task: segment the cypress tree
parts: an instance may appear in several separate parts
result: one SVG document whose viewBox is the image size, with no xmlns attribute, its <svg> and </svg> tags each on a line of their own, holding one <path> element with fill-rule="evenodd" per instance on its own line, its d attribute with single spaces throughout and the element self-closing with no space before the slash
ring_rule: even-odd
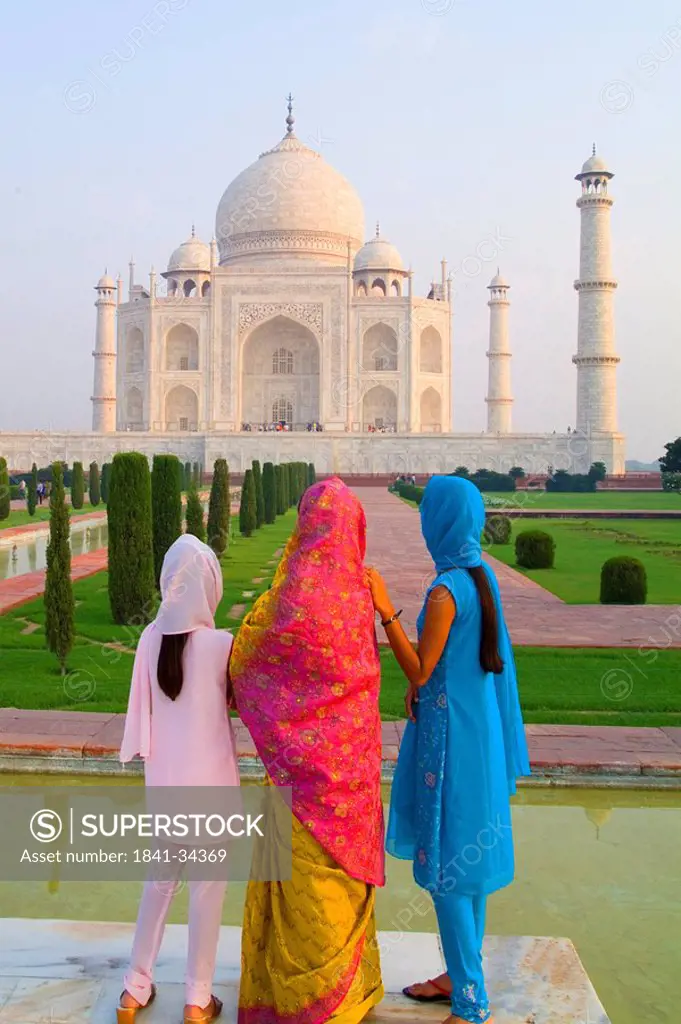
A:
<svg viewBox="0 0 681 1024">
<path fill-rule="evenodd" d="M 231 518 L 231 503 L 229 471 L 226 459 L 217 459 L 214 464 L 213 476 L 209 501 L 207 532 L 207 541 L 218 557 L 221 557 L 227 548 Z"/>
<path fill-rule="evenodd" d="M 74 462 L 71 483 L 71 507 L 78 510 L 83 508 L 85 488 L 84 475 L 82 462 Z"/>
<path fill-rule="evenodd" d="M 308 486 L 313 486 L 316 482 L 316 472 L 315 468 L 314 463 L 309 463 L 307 469 L 308 467 L 308 473 L 307 478 Z"/>
<path fill-rule="evenodd" d="M 102 468 L 100 483 L 100 492 L 102 501 L 106 504 L 108 503 L 111 472 L 111 463 L 105 462 Z"/>
<path fill-rule="evenodd" d="M 275 523 L 277 512 L 277 498 L 275 466 L 270 462 L 266 462 L 263 467 L 262 481 L 263 487 L 264 511 L 265 523 L 270 524 Z"/>
<path fill-rule="evenodd" d="M 32 465 L 31 474 L 28 482 L 26 495 L 27 501 L 27 511 L 32 517 L 35 513 L 37 502 L 38 472 L 35 461 Z"/>
<path fill-rule="evenodd" d="M 257 529 L 261 527 L 265 521 L 265 506 L 261 467 L 259 460 L 252 461 L 252 468 L 254 481 L 256 501 L 256 523 Z"/>
<path fill-rule="evenodd" d="M 94 506 L 99 505 L 101 496 L 99 467 L 96 462 L 91 462 L 89 469 L 89 496 L 90 504 Z"/>
<path fill-rule="evenodd" d="M 50 535 L 47 549 L 44 599 L 46 644 L 48 648 L 58 659 L 63 676 L 66 672 L 66 660 L 73 646 L 75 630 L 75 609 L 71 578 L 71 553 L 69 545 L 70 520 L 65 498 L 62 465 L 55 463 L 52 470 L 52 486 L 50 498 Z"/>
<path fill-rule="evenodd" d="M 184 463 L 183 484 L 183 490 L 188 490 L 191 482 L 192 476 L 192 465 L 189 461 Z"/>
<path fill-rule="evenodd" d="M 286 463 L 285 467 L 288 478 L 288 499 L 289 507 L 294 507 L 297 503 L 296 493 L 297 489 L 295 466 L 291 463 Z"/>
<path fill-rule="evenodd" d="M 187 494 L 185 514 L 186 514 L 186 533 L 193 535 L 205 543 L 206 533 L 204 519 L 204 509 L 196 487 L 193 482 Z"/>
<path fill-rule="evenodd" d="M 239 521 L 240 525 L 240 531 L 243 536 L 250 537 L 257 527 L 255 484 L 252 468 L 246 471 L 242 487 Z"/>
<path fill-rule="evenodd" d="M 114 456 L 111 473 L 108 507 L 108 545 L 109 597 L 113 619 L 118 624 L 131 624 L 140 625 L 149 621 L 154 611 L 155 600 L 151 481 L 147 457 L 139 453 L 119 453 Z"/>
<path fill-rule="evenodd" d="M 192 477 L 191 479 L 197 489 L 201 487 L 201 467 L 199 462 L 194 462 L 193 467 Z M 188 488 L 190 485 L 188 482 Z"/>
<path fill-rule="evenodd" d="M 286 491 L 286 477 L 283 464 L 276 464 L 275 469 L 276 497 L 277 515 L 283 515 L 288 507 L 288 501 Z"/>
<path fill-rule="evenodd" d="M 175 455 L 154 455 L 151 479 L 154 567 L 155 581 L 158 588 L 163 560 L 168 549 L 182 533 L 182 508 L 180 470 L 182 466 Z"/>
<path fill-rule="evenodd" d="M 11 508 L 10 485 L 6 459 L 0 457 L 0 521 L 9 518 Z"/>
</svg>

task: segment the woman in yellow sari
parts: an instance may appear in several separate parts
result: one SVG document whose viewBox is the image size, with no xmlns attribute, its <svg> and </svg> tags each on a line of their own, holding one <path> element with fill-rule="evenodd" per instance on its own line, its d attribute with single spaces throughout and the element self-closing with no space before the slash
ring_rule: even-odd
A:
<svg viewBox="0 0 681 1024">
<path fill-rule="evenodd" d="M 251 733 L 272 785 L 292 788 L 293 826 L 292 878 L 289 882 L 249 882 L 244 917 L 238 1024 L 357 1024 L 383 996 L 375 922 L 375 887 L 384 883 L 383 822 L 380 788 L 381 726 L 378 703 L 380 674 L 373 605 L 364 570 L 366 522 L 360 502 L 338 478 L 308 488 L 301 502 L 298 523 L 270 589 L 246 616 L 234 646 L 229 670 L 239 710 Z"/>
</svg>

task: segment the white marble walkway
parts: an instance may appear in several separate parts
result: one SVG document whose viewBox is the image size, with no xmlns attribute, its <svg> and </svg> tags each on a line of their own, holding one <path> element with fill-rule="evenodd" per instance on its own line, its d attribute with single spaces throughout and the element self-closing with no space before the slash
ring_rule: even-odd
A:
<svg viewBox="0 0 681 1024">
<path fill-rule="evenodd" d="M 113 1024 L 122 975 L 130 950 L 132 926 L 126 924 L 4 919 L 0 922 L 0 1024 Z M 486 971 L 491 995 L 494 1000 L 496 1024 L 608 1024 L 608 1019 L 569 940 L 523 937 L 489 938 L 486 943 Z M 437 938 L 434 934 L 386 932 L 380 934 L 386 999 L 366 1021 L 437 1022 L 446 1018 L 446 1006 L 419 1007 L 399 994 L 404 983 L 437 975 L 442 961 Z M 184 989 L 179 980 L 183 975 L 187 936 L 185 926 L 171 925 L 167 930 L 157 969 L 159 993 L 155 1006 L 139 1019 L 146 1024 L 181 1024 Z M 222 928 L 215 991 L 225 1001 L 224 1022 L 235 1022 L 240 952 L 240 928 Z"/>
</svg>

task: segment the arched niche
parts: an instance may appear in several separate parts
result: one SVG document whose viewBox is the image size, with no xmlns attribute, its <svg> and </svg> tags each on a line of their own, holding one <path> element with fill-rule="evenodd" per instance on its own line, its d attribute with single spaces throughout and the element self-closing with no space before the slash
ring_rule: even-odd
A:
<svg viewBox="0 0 681 1024">
<path fill-rule="evenodd" d="M 184 385 L 177 385 L 167 393 L 165 401 L 166 430 L 192 431 L 198 429 L 198 397 L 194 390 Z"/>
<path fill-rule="evenodd" d="M 141 391 L 135 387 L 131 387 L 126 391 L 125 408 L 125 424 L 127 429 L 134 430 L 143 430 L 143 397 Z"/>
<path fill-rule="evenodd" d="M 371 295 L 379 297 L 385 297 L 387 293 L 386 285 L 384 280 L 380 278 L 376 278 L 372 283 L 371 288 Z"/>
<path fill-rule="evenodd" d="M 388 430 L 395 430 L 397 422 L 397 398 L 395 393 L 390 389 L 382 385 L 376 385 L 367 391 L 362 401 L 363 423 L 365 429 Z"/>
<path fill-rule="evenodd" d="M 142 331 L 137 327 L 130 327 L 126 333 L 125 348 L 125 367 L 126 373 L 135 373 L 142 372 L 144 368 L 144 337 Z"/>
<path fill-rule="evenodd" d="M 282 399 L 291 403 L 291 424 L 303 425 L 321 420 L 320 399 L 320 348 L 316 337 L 308 327 L 285 315 L 278 315 L 254 328 L 244 340 L 242 351 L 242 423 L 254 425 L 272 424 L 274 403 Z"/>
<path fill-rule="evenodd" d="M 442 427 L 442 401 L 441 396 L 437 390 L 432 387 L 427 387 L 421 396 L 420 403 L 420 409 L 421 429 L 431 431 L 439 431 Z"/>
<path fill-rule="evenodd" d="M 183 323 L 175 325 L 167 334 L 165 341 L 165 370 L 170 371 L 196 371 L 199 367 L 199 341 L 197 331 L 189 325 Z"/>
<path fill-rule="evenodd" d="M 422 331 L 420 339 L 420 353 L 419 366 L 421 372 L 434 373 L 443 373 L 442 340 L 440 333 L 432 326 L 428 326 Z"/>
<path fill-rule="evenodd" d="M 362 369 L 367 372 L 396 371 L 398 366 L 398 340 L 394 329 L 385 323 L 378 323 L 369 328 L 363 336 L 362 351 Z"/>
</svg>

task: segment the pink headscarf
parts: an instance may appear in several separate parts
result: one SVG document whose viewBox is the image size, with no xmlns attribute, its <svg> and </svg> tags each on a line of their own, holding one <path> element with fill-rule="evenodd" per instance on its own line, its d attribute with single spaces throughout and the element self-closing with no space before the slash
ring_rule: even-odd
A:
<svg viewBox="0 0 681 1024">
<path fill-rule="evenodd" d="M 202 628 L 215 629 L 214 616 L 223 593 L 223 580 L 219 562 L 212 549 L 192 535 L 183 534 L 168 549 L 163 562 L 160 581 L 162 601 L 155 620 L 142 634 L 136 652 L 123 740 L 119 759 L 126 764 L 138 754 L 143 758 L 149 757 L 151 746 L 151 686 L 157 668 L 151 650 L 158 657 L 158 645 L 151 642 L 150 630 L 157 630 L 161 635 L 187 633 Z"/>
<path fill-rule="evenodd" d="M 376 885 L 384 884 L 383 821 L 380 787 L 381 759 L 381 724 L 379 712 L 380 671 L 373 604 L 364 575 L 366 520 L 359 500 L 337 477 L 308 488 L 301 502 L 298 524 L 283 557 L 270 590 L 261 596 L 243 622 L 232 651 L 230 671 L 240 713 L 275 786 L 292 786 L 294 815 L 330 855 L 354 878 Z"/>
</svg>

